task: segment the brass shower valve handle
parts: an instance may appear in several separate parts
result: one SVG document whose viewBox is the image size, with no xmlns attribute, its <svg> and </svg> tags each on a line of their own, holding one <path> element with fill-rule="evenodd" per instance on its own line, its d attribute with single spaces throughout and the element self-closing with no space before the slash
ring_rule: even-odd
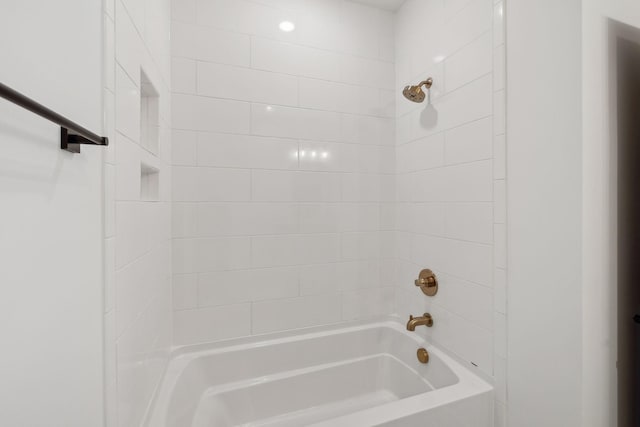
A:
<svg viewBox="0 0 640 427">
<path fill-rule="evenodd" d="M 431 277 L 424 278 L 420 278 L 415 280 L 415 285 L 418 286 L 429 286 L 434 284 L 436 280 L 433 276 L 429 276 Z"/>
<path fill-rule="evenodd" d="M 425 269 L 420 272 L 418 279 L 415 280 L 415 286 L 420 287 L 423 293 L 428 296 L 433 296 L 437 294 L 438 288 L 438 283 L 436 275 L 429 269 Z"/>
</svg>

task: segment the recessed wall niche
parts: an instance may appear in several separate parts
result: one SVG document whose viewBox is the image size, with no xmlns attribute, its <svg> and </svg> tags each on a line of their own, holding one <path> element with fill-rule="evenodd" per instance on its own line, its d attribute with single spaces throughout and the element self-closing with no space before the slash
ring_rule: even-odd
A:
<svg viewBox="0 0 640 427">
<path fill-rule="evenodd" d="M 159 113 L 159 93 L 150 80 L 144 70 L 141 70 L 140 77 L 141 88 L 140 93 L 140 145 L 157 156 L 159 147 L 159 130 L 160 126 Z"/>
<path fill-rule="evenodd" d="M 141 200 L 150 201 L 155 201 L 159 200 L 159 169 L 146 163 L 141 163 L 140 176 L 140 196 Z"/>
</svg>

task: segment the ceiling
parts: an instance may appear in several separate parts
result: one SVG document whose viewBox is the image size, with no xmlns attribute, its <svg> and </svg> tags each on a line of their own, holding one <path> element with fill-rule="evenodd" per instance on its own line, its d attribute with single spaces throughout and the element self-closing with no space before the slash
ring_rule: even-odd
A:
<svg viewBox="0 0 640 427">
<path fill-rule="evenodd" d="M 393 11 L 397 11 L 401 7 L 405 0 L 351 0 L 358 3 L 364 4 L 383 9 Z"/>
</svg>

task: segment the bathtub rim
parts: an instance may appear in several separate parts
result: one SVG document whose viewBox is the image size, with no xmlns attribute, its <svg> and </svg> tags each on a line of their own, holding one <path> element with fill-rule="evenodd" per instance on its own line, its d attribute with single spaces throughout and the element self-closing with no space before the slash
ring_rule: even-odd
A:
<svg viewBox="0 0 640 427">
<path fill-rule="evenodd" d="M 175 346 L 171 349 L 166 367 L 161 379 L 157 385 L 146 411 L 141 426 L 151 427 L 158 416 L 167 414 L 158 414 L 159 406 L 167 407 L 171 397 L 171 391 L 180 377 L 180 374 L 193 360 L 222 351 L 239 351 L 249 347 L 253 348 L 295 341 L 299 339 L 307 339 L 382 327 L 390 328 L 414 341 L 417 347 L 428 347 L 430 352 L 442 360 L 460 380 L 455 384 L 437 390 L 449 396 L 448 400 L 434 404 L 431 398 L 424 399 L 424 394 L 406 398 L 413 407 L 417 404 L 429 407 L 436 407 L 458 400 L 485 393 L 492 393 L 494 389 L 491 378 L 478 369 L 473 370 L 466 366 L 470 362 L 462 360 L 457 356 L 443 349 L 418 333 L 408 332 L 397 316 L 385 316 L 377 318 L 339 323 L 229 339 L 206 343 Z M 360 414 L 356 413 L 339 417 L 336 421 L 344 420 L 349 421 Z M 325 423 L 318 423 L 319 427 Z M 409 412 L 403 415 L 412 415 Z M 376 410 L 372 408 L 366 411 Z"/>
<path fill-rule="evenodd" d="M 350 328 L 375 324 L 389 324 L 420 342 L 420 346 L 437 348 L 439 352 L 447 356 L 460 365 L 490 384 L 495 380 L 491 375 L 461 356 L 431 340 L 423 331 L 407 332 L 405 326 L 406 320 L 397 315 L 384 315 L 371 317 L 366 319 L 347 321 L 323 325 L 306 327 L 246 336 L 223 339 L 210 342 L 179 345 L 173 345 L 168 354 L 168 366 L 173 360 L 178 359 L 186 355 L 211 351 L 230 346 L 239 346 L 245 344 L 276 340 L 310 334 L 334 331 Z"/>
</svg>

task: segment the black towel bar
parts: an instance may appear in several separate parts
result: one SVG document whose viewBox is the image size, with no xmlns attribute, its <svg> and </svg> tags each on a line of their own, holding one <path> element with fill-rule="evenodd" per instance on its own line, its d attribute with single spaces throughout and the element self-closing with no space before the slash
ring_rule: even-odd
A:
<svg viewBox="0 0 640 427">
<path fill-rule="evenodd" d="M 61 149 L 74 153 L 79 153 L 81 144 L 107 146 L 109 142 L 107 137 L 102 137 L 90 131 L 42 105 L 20 93 L 5 85 L 0 82 L 0 97 L 4 98 L 44 118 L 61 126 Z"/>
</svg>

